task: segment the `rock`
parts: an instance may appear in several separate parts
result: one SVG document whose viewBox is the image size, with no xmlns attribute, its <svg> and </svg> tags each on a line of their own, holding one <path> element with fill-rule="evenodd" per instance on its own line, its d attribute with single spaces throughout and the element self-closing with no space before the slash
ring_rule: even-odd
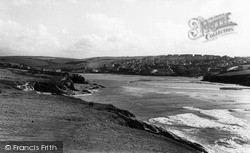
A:
<svg viewBox="0 0 250 153">
<path fill-rule="evenodd" d="M 212 82 L 225 83 L 237 84 L 246 86 L 250 86 L 250 74 L 247 74 L 243 75 L 215 75 L 205 76 L 203 77 L 203 81 L 208 81 Z"/>
<path fill-rule="evenodd" d="M 86 81 L 84 77 L 78 74 L 72 74 L 72 75 L 68 77 L 75 83 L 81 83 L 86 84 Z"/>
</svg>

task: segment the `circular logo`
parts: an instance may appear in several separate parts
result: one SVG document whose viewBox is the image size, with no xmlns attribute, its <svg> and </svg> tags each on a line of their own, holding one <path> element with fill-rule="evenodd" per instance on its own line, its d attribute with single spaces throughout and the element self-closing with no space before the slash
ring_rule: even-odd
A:
<svg viewBox="0 0 250 153">
<path fill-rule="evenodd" d="M 5 148 L 5 150 L 11 150 L 11 145 L 6 145 Z"/>
</svg>

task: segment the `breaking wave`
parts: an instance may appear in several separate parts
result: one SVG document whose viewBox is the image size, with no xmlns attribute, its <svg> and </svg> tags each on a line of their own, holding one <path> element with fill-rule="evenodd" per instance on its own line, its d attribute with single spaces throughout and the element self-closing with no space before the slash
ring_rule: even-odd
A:
<svg viewBox="0 0 250 153">
<path fill-rule="evenodd" d="M 183 107 L 184 110 L 188 110 L 188 113 L 179 114 L 165 117 L 160 117 L 149 119 L 149 122 L 153 124 L 160 125 L 165 128 L 167 128 L 177 135 L 186 139 L 194 141 L 201 144 L 212 152 L 238 153 L 250 153 L 250 125 L 247 120 L 242 119 L 236 117 L 232 115 L 232 110 L 215 109 L 211 110 L 204 110 L 199 108 L 191 107 Z M 204 137 L 201 135 L 205 130 L 206 134 L 216 135 L 217 133 L 222 135 L 222 137 Z M 233 110 L 236 111 L 243 111 L 241 110 Z"/>
</svg>

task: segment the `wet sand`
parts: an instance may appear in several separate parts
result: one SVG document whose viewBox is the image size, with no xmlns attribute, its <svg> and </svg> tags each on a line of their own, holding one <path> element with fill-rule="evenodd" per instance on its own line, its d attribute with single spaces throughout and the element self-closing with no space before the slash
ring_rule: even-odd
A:
<svg viewBox="0 0 250 153">
<path fill-rule="evenodd" d="M 223 152 L 227 153 L 236 152 L 248 152 L 250 142 L 249 139 L 250 107 L 249 103 L 250 95 L 248 87 L 240 86 L 229 84 L 202 82 L 198 78 L 176 77 L 155 77 L 145 76 L 123 75 L 99 74 L 84 74 L 85 77 L 89 79 L 103 84 L 106 88 L 92 95 L 81 97 L 83 99 L 87 101 L 100 101 L 106 104 L 110 103 L 120 108 L 128 110 L 137 116 L 138 119 L 148 122 L 151 119 L 161 117 L 165 120 L 169 120 L 166 124 L 162 124 L 163 120 L 154 123 L 174 132 L 178 135 L 190 140 L 206 145 L 212 152 Z M 242 90 L 220 90 L 220 88 L 236 88 Z"/>
</svg>

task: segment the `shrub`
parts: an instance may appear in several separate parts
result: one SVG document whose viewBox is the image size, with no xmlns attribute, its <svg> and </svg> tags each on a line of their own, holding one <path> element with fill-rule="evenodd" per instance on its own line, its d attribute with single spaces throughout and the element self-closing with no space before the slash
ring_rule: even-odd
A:
<svg viewBox="0 0 250 153">
<path fill-rule="evenodd" d="M 70 76 L 70 78 L 73 82 L 74 83 L 86 83 L 86 81 L 84 77 L 80 75 L 76 74 L 74 74 Z"/>
</svg>

